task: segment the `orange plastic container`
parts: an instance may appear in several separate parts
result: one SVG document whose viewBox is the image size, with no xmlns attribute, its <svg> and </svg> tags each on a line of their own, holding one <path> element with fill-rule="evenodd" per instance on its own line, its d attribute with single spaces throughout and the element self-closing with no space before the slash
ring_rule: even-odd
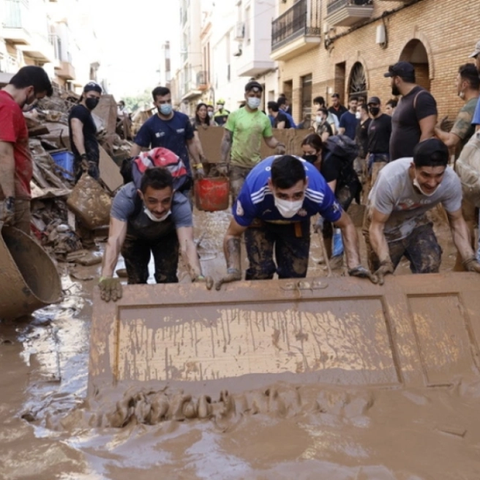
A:
<svg viewBox="0 0 480 480">
<path fill-rule="evenodd" d="M 229 182 L 227 178 L 223 177 L 216 177 L 214 178 L 206 178 L 197 180 L 194 187 L 195 197 L 195 205 L 198 210 L 213 212 L 227 209 L 229 205 Z"/>
</svg>

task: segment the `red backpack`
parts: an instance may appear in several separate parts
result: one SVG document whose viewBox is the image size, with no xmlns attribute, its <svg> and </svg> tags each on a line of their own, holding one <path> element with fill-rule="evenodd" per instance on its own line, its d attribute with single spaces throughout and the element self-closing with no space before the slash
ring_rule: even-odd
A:
<svg viewBox="0 0 480 480">
<path fill-rule="evenodd" d="M 172 175 L 173 179 L 173 188 L 177 191 L 181 191 L 183 186 L 189 188 L 186 184 L 189 179 L 186 167 L 181 159 L 174 152 L 162 147 L 158 147 L 146 152 L 142 152 L 132 160 L 132 175 L 135 186 L 139 189 L 140 187 L 142 176 L 148 168 L 161 167 L 168 169 Z"/>
</svg>

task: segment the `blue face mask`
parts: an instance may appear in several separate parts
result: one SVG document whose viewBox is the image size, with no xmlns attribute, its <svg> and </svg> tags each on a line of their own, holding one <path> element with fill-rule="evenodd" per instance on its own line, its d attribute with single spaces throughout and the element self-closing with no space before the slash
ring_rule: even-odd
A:
<svg viewBox="0 0 480 480">
<path fill-rule="evenodd" d="M 164 103 L 166 104 L 161 104 L 158 108 L 159 113 L 165 116 L 167 116 L 171 114 L 172 110 L 172 105 L 168 103 Z"/>
</svg>

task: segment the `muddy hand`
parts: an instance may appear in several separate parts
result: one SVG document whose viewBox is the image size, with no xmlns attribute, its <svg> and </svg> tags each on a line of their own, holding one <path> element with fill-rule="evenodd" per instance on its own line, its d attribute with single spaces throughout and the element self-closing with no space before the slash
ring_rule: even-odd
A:
<svg viewBox="0 0 480 480">
<path fill-rule="evenodd" d="M 380 263 L 380 268 L 375 271 L 374 275 L 376 278 L 377 282 L 380 286 L 384 284 L 384 279 L 385 275 L 389 274 L 393 274 L 394 270 L 394 268 L 393 263 L 389 260 L 387 260 Z"/>
<path fill-rule="evenodd" d="M 466 271 L 480 273 L 480 264 L 475 257 L 476 256 L 473 256 L 468 259 L 463 261 L 463 265 Z"/>
<path fill-rule="evenodd" d="M 237 269 L 228 269 L 227 271 L 227 275 L 218 280 L 215 285 L 215 288 L 217 291 L 221 289 L 221 286 L 225 283 L 230 283 L 232 282 L 241 280 L 241 271 Z"/>
<path fill-rule="evenodd" d="M 228 169 L 228 164 L 224 163 L 219 163 L 216 165 L 216 169 L 219 175 L 227 177 L 229 168 Z"/>
<path fill-rule="evenodd" d="M 205 173 L 203 168 L 201 167 L 195 169 L 195 178 L 200 180 L 204 178 L 205 177 Z"/>
<path fill-rule="evenodd" d="M 122 286 L 119 278 L 105 277 L 101 277 L 98 286 L 99 286 L 101 299 L 107 302 L 111 300 L 114 302 L 122 297 Z"/>
<path fill-rule="evenodd" d="M 376 276 L 373 274 L 367 269 L 361 265 L 360 265 L 356 267 L 348 270 L 348 274 L 355 277 L 362 278 L 368 278 L 372 283 L 376 284 L 378 280 Z"/>
<path fill-rule="evenodd" d="M 213 286 L 213 278 L 209 276 L 199 275 L 192 281 L 195 282 L 203 282 L 206 284 L 207 290 L 211 290 L 211 289 Z"/>
<path fill-rule="evenodd" d="M 4 201 L 0 202 L 0 220 L 6 225 L 11 225 L 14 223 L 15 215 L 15 197 L 7 197 Z"/>
<path fill-rule="evenodd" d="M 284 155 L 286 151 L 286 148 L 284 144 L 280 143 L 278 143 L 275 149 L 275 153 L 278 155 Z"/>
</svg>

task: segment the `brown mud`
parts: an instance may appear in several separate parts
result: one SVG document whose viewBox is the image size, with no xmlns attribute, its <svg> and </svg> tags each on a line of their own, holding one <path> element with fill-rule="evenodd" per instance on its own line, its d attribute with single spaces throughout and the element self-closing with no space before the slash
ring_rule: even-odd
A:
<svg viewBox="0 0 480 480">
<path fill-rule="evenodd" d="M 221 390 L 199 395 L 174 382 L 167 387 L 145 389 L 137 385 L 125 391 L 106 390 L 93 401 L 86 403 L 92 289 L 99 275 L 100 265 L 69 267 L 61 264 L 62 286 L 65 296 L 61 303 L 39 310 L 32 316 L 13 322 L 0 322 L 1 397 L 0 402 L 0 479 L 65 480 L 142 479 L 299 479 L 365 480 L 480 479 L 480 380 L 475 372 L 467 372 L 470 376 L 458 377 L 450 386 L 429 388 L 397 387 L 393 388 L 306 384 L 294 385 L 273 378 L 268 388 L 238 389 L 235 379 L 223 380 Z M 201 238 L 199 249 L 204 274 L 217 278 L 225 272 L 222 241 L 229 219 L 228 213 L 200 213 L 195 238 Z M 444 248 L 442 270 L 450 270 L 456 258 L 446 226 L 438 223 L 436 230 Z M 325 265 L 317 263 L 323 255 L 317 236 L 313 234 L 309 276 L 326 276 Z M 396 273 L 408 273 L 408 262 L 403 261 Z M 190 281 L 186 271 L 179 276 L 181 283 Z M 242 252 L 242 266 L 247 266 Z"/>
</svg>

